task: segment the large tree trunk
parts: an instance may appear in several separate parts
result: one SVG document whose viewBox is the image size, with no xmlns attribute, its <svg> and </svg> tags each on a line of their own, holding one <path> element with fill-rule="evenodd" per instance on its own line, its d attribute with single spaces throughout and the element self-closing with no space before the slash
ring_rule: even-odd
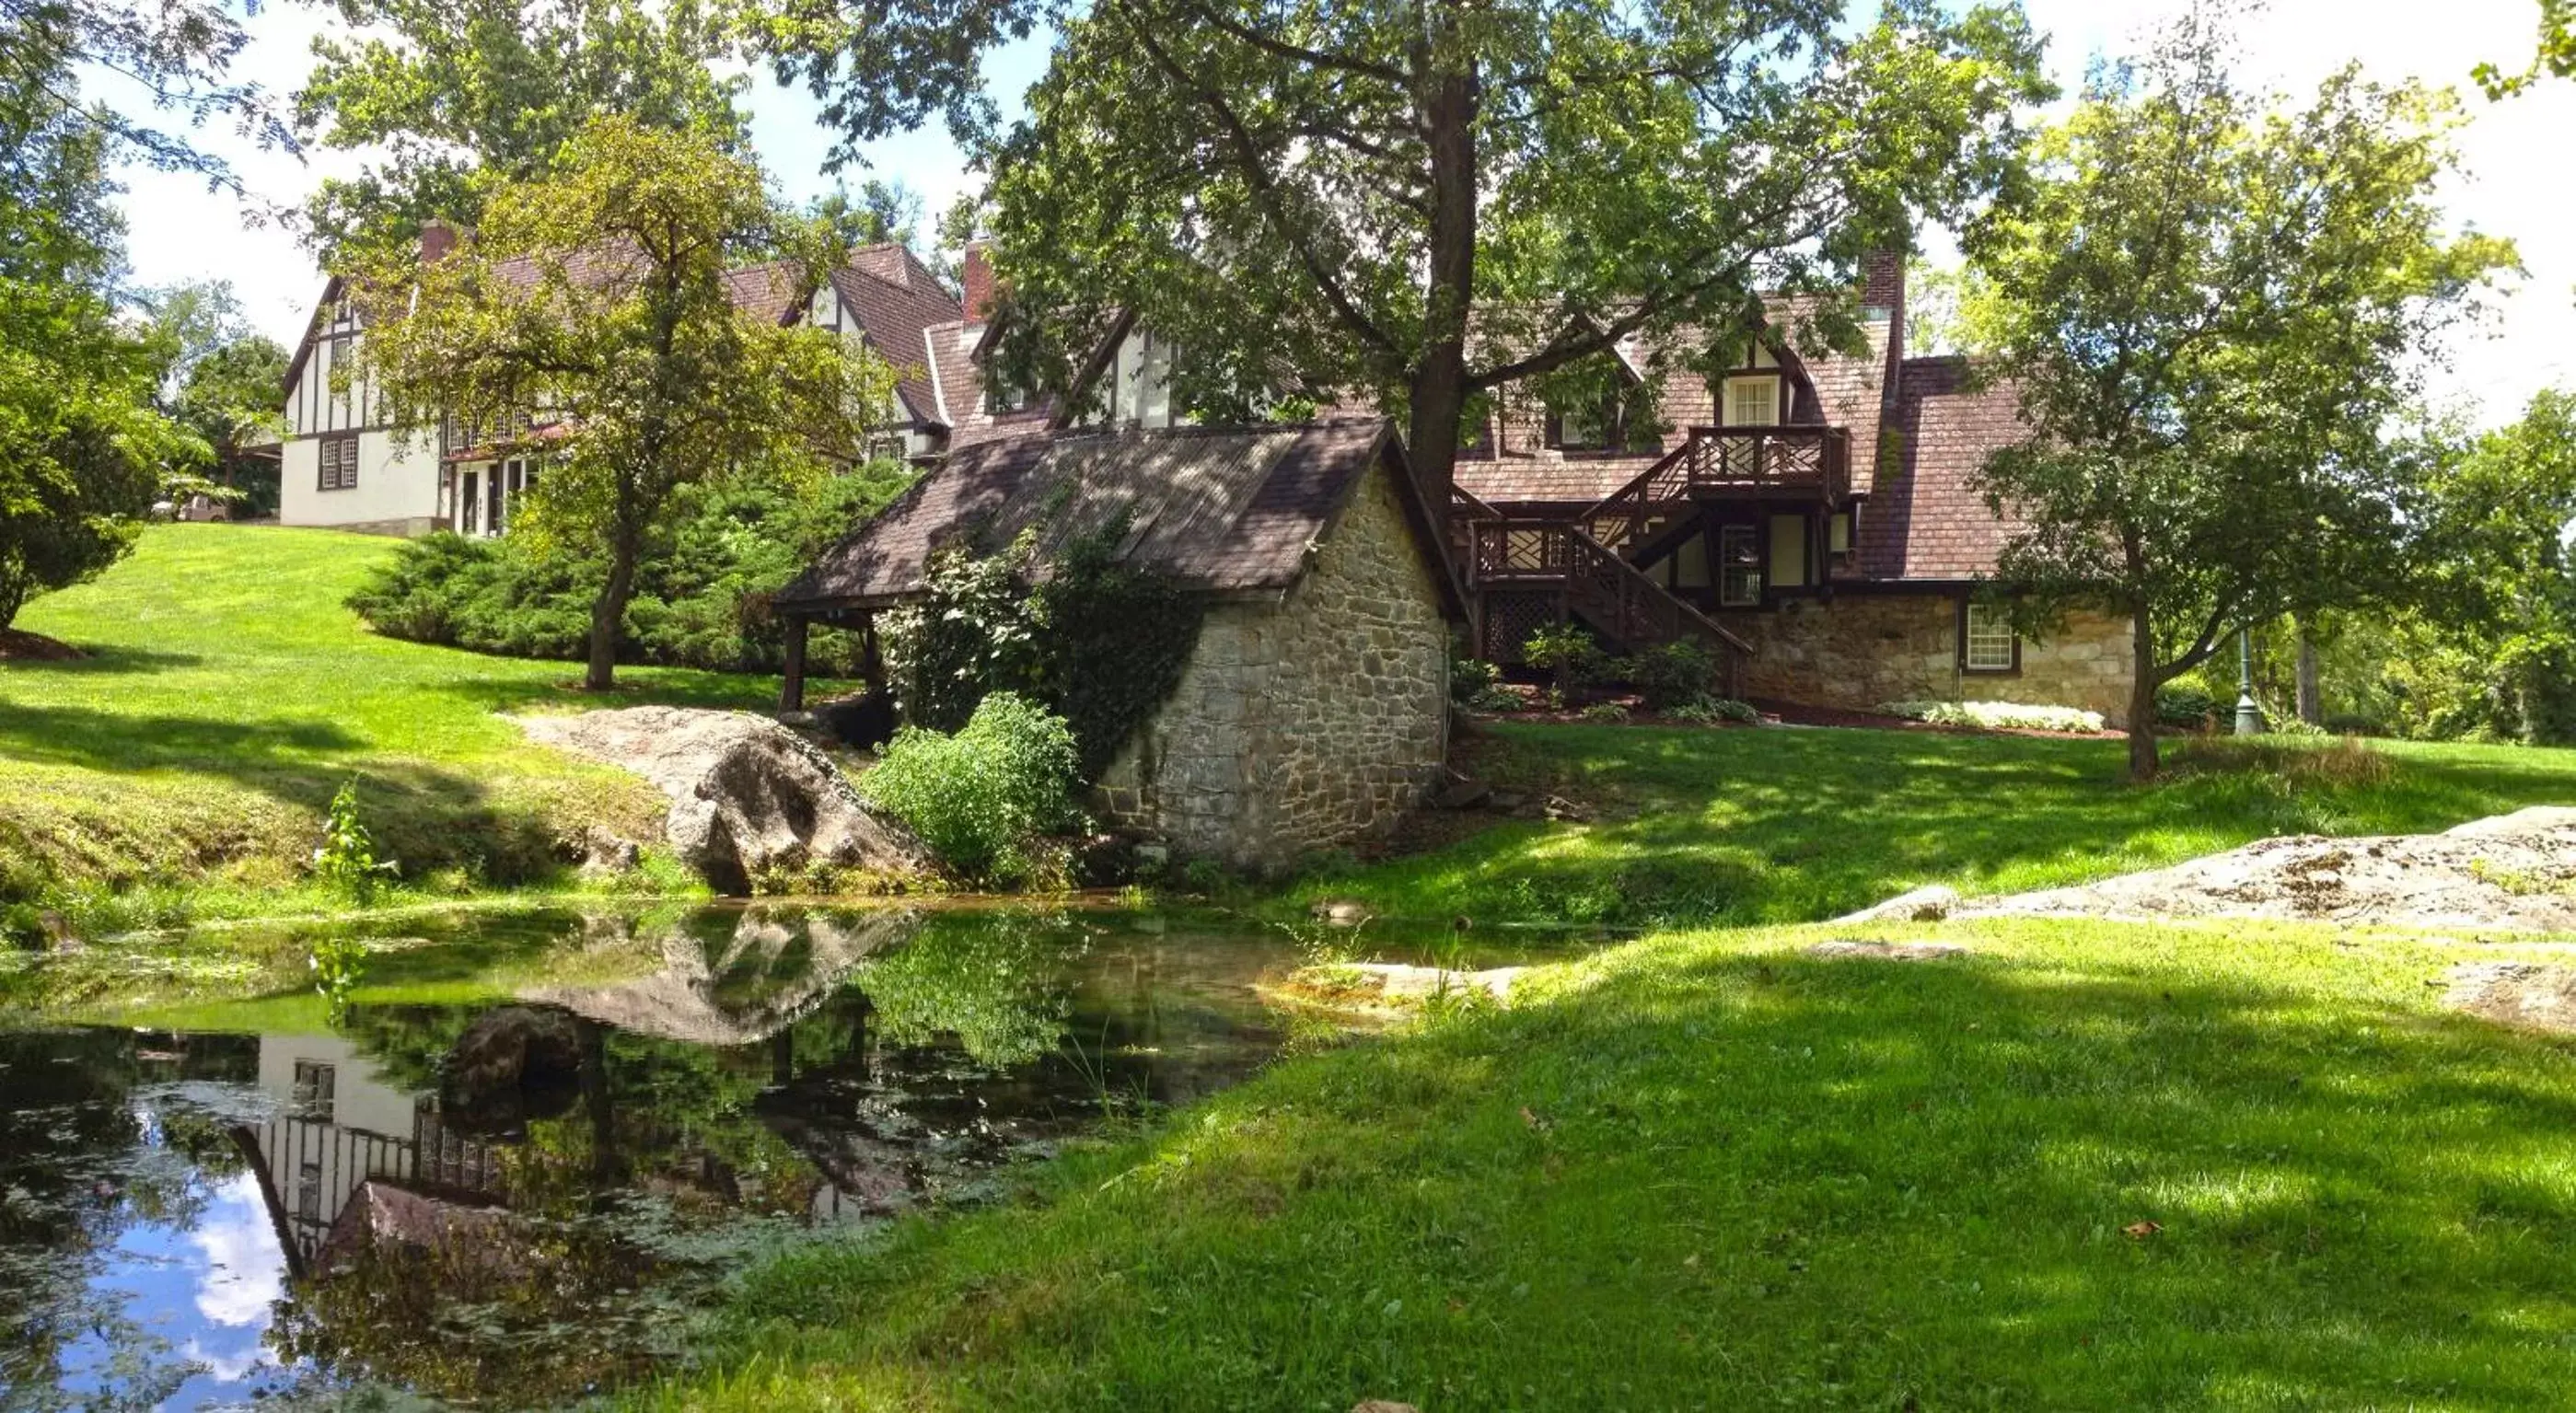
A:
<svg viewBox="0 0 2576 1413">
<path fill-rule="evenodd" d="M 1468 384 L 1465 358 L 1468 314 L 1472 304 L 1477 223 L 1477 159 L 1474 132 L 1478 80 L 1474 72 L 1418 72 L 1420 114 L 1428 139 L 1432 183 L 1423 352 L 1411 376 L 1407 456 L 1435 517 L 1447 516 Z M 1417 64 L 1428 64 L 1438 53 L 1427 45 L 1417 52 Z"/>
<path fill-rule="evenodd" d="M 2295 694 L 2297 719 L 2311 726 L 2323 726 L 2320 672 L 2318 659 L 2309 619 L 2302 614 L 2293 619 L 2296 641 Z"/>
<path fill-rule="evenodd" d="M 2156 674 L 2157 662 L 2150 615 L 2146 607 L 2140 604 L 2131 610 L 2133 673 L 2127 721 L 2129 773 L 2132 780 L 2141 783 L 2155 779 L 2160 767 L 2157 738 Z"/>
<path fill-rule="evenodd" d="M 622 634 L 623 612 L 631 597 L 638 550 L 638 536 L 622 526 L 613 534 L 611 571 L 594 605 L 584 689 L 595 693 L 612 690 L 614 668 Z"/>
</svg>

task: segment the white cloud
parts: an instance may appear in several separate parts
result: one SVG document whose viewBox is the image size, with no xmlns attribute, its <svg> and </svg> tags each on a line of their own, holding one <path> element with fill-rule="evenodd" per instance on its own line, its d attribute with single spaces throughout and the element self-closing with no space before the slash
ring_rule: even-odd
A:
<svg viewBox="0 0 2576 1413">
<path fill-rule="evenodd" d="M 2576 202 L 2567 179 L 2569 134 L 2576 134 L 2576 82 L 2558 81 L 2498 105 L 2470 94 L 2471 121 L 2462 142 L 2473 171 L 2444 194 L 2461 223 L 2518 239 L 2529 273 L 2481 336 L 2462 340 L 2443 390 L 2480 401 L 2489 420 L 2507 417 L 2540 386 L 2576 383 Z M 2243 70 L 2292 90 L 2309 87 L 2345 59 L 2358 59 L 2372 76 L 2467 86 L 2470 69 L 2483 60 L 2516 64 L 2531 53 L 2537 12 L 2532 0 L 2467 0 L 2430 15 L 2421 5 L 2347 0 L 2282 0 L 2247 26 Z M 129 244 L 137 278 L 148 285 L 206 278 L 230 279 L 259 326 L 285 341 L 298 337 L 320 282 L 309 258 L 283 231 L 245 224 L 239 204 L 188 176 L 128 173 Z M 2180 0 L 2025 0 L 2037 27 L 2052 34 L 2051 64 L 2068 83 L 2079 77 L 2088 54 L 2123 49 L 2143 26 L 2180 8 Z M 779 90 L 759 74 L 752 103 L 756 141 L 787 194 L 800 199 L 829 189 L 818 168 L 830 141 L 810 120 L 818 105 L 801 90 Z M 870 175 L 900 178 L 922 194 L 931 217 L 977 180 L 936 121 L 923 130 L 869 145 Z M 323 8 L 269 3 L 251 23 L 256 40 L 240 66 L 279 93 L 291 92 L 310 68 L 310 39 L 339 22 Z M 354 166 L 347 154 L 315 153 L 308 165 L 213 133 L 206 145 L 233 159 L 256 196 L 284 206 L 299 203 L 325 173 Z M 993 61 L 996 86 L 1014 98 L 1043 67 L 1043 38 L 1011 46 Z"/>
<path fill-rule="evenodd" d="M 202 1219 L 188 1237 L 201 1259 L 194 1301 L 198 1313 L 213 1324 L 265 1328 L 272 1303 L 284 1293 L 285 1260 L 255 1177 L 246 1173 L 235 1176 L 214 1194 Z"/>
</svg>

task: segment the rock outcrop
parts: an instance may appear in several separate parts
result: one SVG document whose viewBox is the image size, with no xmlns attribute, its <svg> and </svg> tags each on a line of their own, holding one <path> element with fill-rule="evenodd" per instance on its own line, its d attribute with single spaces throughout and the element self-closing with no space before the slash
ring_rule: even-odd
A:
<svg viewBox="0 0 2576 1413">
<path fill-rule="evenodd" d="M 529 738 L 592 760 L 628 769 L 648 779 L 671 800 L 665 835 L 680 857 L 722 893 L 748 894 L 755 879 L 777 871 L 827 865 L 901 878 L 928 872 L 930 857 L 903 827 L 872 814 L 831 761 L 809 743 L 775 721 L 745 713 L 655 706 L 518 719 Z"/>
</svg>

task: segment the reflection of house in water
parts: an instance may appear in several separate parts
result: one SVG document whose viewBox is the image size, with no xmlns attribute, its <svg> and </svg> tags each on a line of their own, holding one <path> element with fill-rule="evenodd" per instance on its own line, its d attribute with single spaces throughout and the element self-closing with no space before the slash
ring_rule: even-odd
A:
<svg viewBox="0 0 2576 1413">
<path fill-rule="evenodd" d="M 499 1197 L 492 1145 L 454 1133 L 441 1122 L 432 1097 L 399 1091 L 380 1082 L 375 1068 L 347 1039 L 326 1035 L 266 1035 L 259 1041 L 258 1084 L 278 1102 L 278 1116 L 259 1126 L 237 1129 L 234 1137 L 253 1167 L 293 1272 L 304 1275 L 352 1198 L 369 1182 L 396 1184 L 451 1198 L 490 1201 Z"/>
</svg>

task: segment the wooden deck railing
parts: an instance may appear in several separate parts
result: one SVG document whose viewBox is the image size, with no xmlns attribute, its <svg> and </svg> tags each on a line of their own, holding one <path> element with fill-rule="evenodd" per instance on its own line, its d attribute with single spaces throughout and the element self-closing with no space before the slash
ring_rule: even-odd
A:
<svg viewBox="0 0 2576 1413">
<path fill-rule="evenodd" d="M 1785 425 L 1759 428 L 1691 428 L 1682 445 L 1575 519 L 1592 537 L 1615 551 L 1632 552 L 1680 518 L 1693 500 L 1734 494 L 1764 496 L 1812 494 L 1829 504 L 1840 504 L 1850 493 L 1849 435 L 1842 427 Z"/>
<path fill-rule="evenodd" d="M 1565 592 L 1567 607 L 1619 642 L 1645 644 L 1696 636 L 1728 659 L 1751 652 L 1751 646 L 1675 596 L 1574 524 L 1493 516 L 1453 518 L 1453 524 L 1463 525 L 1466 551 L 1462 558 L 1470 592 L 1515 588 L 1553 588 Z"/>
</svg>

